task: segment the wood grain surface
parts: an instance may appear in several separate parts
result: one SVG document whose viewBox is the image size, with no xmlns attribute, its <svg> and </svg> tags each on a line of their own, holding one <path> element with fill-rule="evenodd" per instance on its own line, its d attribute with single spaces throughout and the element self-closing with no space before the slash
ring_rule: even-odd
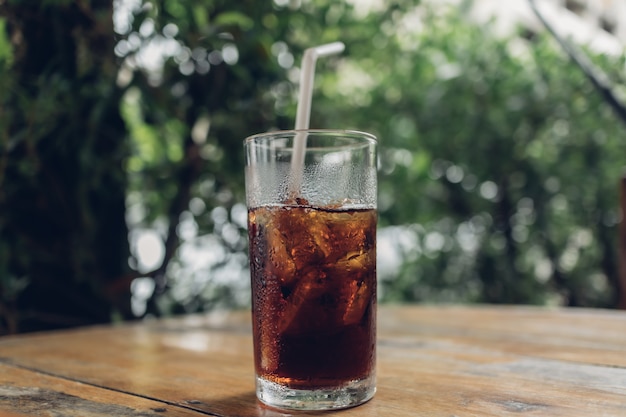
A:
<svg viewBox="0 0 626 417">
<path fill-rule="evenodd" d="M 618 311 L 500 306 L 382 306 L 378 315 L 378 392 L 372 401 L 353 409 L 322 413 L 291 413 L 267 408 L 255 400 L 250 319 L 248 312 L 218 312 L 202 316 L 16 336 L 0 338 L 0 412 L 38 416 L 216 416 L 269 417 L 293 415 L 393 416 L 626 416 L 626 313 Z"/>
</svg>

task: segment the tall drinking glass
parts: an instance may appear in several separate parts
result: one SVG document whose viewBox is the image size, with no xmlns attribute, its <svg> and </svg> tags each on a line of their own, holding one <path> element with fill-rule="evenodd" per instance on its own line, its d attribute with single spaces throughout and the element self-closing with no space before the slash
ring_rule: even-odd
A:
<svg viewBox="0 0 626 417">
<path fill-rule="evenodd" d="M 264 403 L 277 408 L 319 410 L 351 407 L 369 400 L 375 394 L 376 302 L 376 235 L 377 211 L 376 138 L 368 133 L 336 130 L 275 131 L 245 139 L 246 169 L 246 189 L 252 293 L 252 313 L 257 397 Z M 294 164 L 294 143 L 306 139 L 303 162 Z"/>
</svg>

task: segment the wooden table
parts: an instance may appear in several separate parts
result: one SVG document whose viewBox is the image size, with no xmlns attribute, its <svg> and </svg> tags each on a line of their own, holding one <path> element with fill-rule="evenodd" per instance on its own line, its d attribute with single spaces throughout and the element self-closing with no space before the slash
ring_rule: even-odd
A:
<svg viewBox="0 0 626 417">
<path fill-rule="evenodd" d="M 369 403 L 355 408 L 322 414 L 348 416 L 568 416 L 626 416 L 626 312 L 577 309 L 549 309 L 525 307 L 403 306 L 381 306 L 378 315 L 378 393 Z M 292 414 L 266 408 L 256 401 L 254 391 L 250 318 L 247 312 L 221 313 L 115 326 L 104 326 L 0 338 L 0 415 L 156 417 L 209 416 L 283 416 Z"/>
</svg>

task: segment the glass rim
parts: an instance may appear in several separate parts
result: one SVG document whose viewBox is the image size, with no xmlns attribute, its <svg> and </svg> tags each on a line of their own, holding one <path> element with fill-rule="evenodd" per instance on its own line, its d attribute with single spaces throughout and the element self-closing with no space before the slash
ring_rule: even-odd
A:
<svg viewBox="0 0 626 417">
<path fill-rule="evenodd" d="M 280 137 L 294 137 L 299 133 L 304 133 L 318 135 L 333 135 L 351 137 L 357 137 L 369 143 L 378 144 L 378 140 L 376 136 L 370 133 L 362 131 L 349 129 L 293 129 L 289 130 L 277 130 L 251 135 L 244 139 L 244 144 L 249 144 L 263 138 Z"/>
</svg>

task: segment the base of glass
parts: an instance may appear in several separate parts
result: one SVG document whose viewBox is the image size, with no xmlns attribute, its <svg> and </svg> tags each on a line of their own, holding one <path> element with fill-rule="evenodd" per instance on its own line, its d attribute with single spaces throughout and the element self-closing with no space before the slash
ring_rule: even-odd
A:
<svg viewBox="0 0 626 417">
<path fill-rule="evenodd" d="M 371 399 L 374 395 L 376 391 L 375 376 L 360 380 L 352 381 L 342 386 L 334 388 L 305 390 L 301 389 L 293 389 L 262 378 L 258 376 L 256 378 L 256 393 L 259 400 L 268 406 L 285 409 L 300 410 L 333 410 L 353 407 L 361 404 Z"/>
</svg>

